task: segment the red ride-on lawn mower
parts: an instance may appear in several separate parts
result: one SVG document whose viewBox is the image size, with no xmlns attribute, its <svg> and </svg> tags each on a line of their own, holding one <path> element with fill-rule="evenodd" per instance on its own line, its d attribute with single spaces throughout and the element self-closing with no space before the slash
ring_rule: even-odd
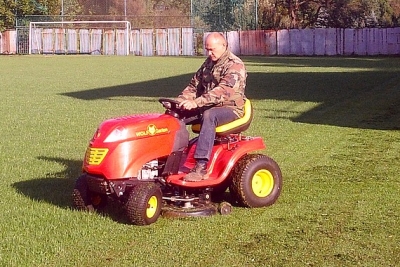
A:
<svg viewBox="0 0 400 267">
<path fill-rule="evenodd" d="M 254 115 L 250 101 L 246 100 L 244 117 L 230 123 L 218 127 L 211 158 L 208 165 L 208 179 L 192 182 L 185 181 L 184 177 L 195 164 L 193 156 L 198 137 L 189 140 L 189 133 L 186 125 L 192 124 L 192 131 L 198 132 L 200 126 L 192 123 L 199 119 L 200 112 L 181 110 L 175 100 L 161 98 L 160 102 L 166 109 L 165 114 L 146 114 L 120 117 L 104 121 L 95 133 L 88 146 L 83 164 L 83 172 L 76 182 L 73 194 L 73 203 L 76 208 L 84 210 L 96 210 L 104 207 L 111 198 L 122 204 L 130 222 L 137 225 L 148 225 L 154 223 L 160 215 L 170 217 L 208 216 L 218 213 L 225 215 L 231 213 L 232 207 L 229 202 L 215 203 L 212 196 L 224 194 L 228 187 L 232 198 L 240 205 L 247 207 L 262 207 L 272 205 L 280 195 L 282 184 L 282 175 L 279 167 L 273 159 L 262 154 L 252 154 L 265 148 L 263 140 L 259 137 L 244 136 L 242 132 L 248 128 Z"/>
</svg>

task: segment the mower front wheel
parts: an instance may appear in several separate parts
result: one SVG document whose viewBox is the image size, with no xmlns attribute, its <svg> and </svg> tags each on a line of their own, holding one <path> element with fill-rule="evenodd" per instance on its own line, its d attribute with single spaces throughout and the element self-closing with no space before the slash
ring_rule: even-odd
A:
<svg viewBox="0 0 400 267">
<path fill-rule="evenodd" d="M 127 216 L 130 222 L 136 225 L 149 225 L 157 221 L 158 217 L 160 216 L 162 203 L 162 193 L 161 188 L 157 185 L 153 183 L 141 183 L 137 185 L 129 192 L 128 199 L 126 203 L 126 208 Z"/>
<path fill-rule="evenodd" d="M 229 215 L 232 211 L 232 205 L 230 203 L 226 202 L 223 202 L 219 204 L 218 209 L 221 215 Z"/>
<path fill-rule="evenodd" d="M 88 188 L 86 175 L 82 175 L 77 178 L 73 192 L 72 197 L 73 201 L 73 205 L 76 209 L 90 211 L 95 211 L 99 210 L 103 208 L 107 205 L 107 196 L 93 192 L 91 192 Z"/>
<path fill-rule="evenodd" d="M 240 159 L 235 167 L 232 174 L 232 183 L 230 189 L 230 191 L 235 199 L 243 206 L 252 208 L 272 205 L 276 201 L 280 194 L 282 186 L 282 176 L 281 171 L 277 163 L 269 157 L 261 154 L 249 154 Z"/>
</svg>

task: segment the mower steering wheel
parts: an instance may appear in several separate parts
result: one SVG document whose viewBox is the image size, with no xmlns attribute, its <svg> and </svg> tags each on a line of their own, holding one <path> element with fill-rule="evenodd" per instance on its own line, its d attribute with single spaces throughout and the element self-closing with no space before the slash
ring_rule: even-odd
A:
<svg viewBox="0 0 400 267">
<path fill-rule="evenodd" d="M 165 114 L 167 114 L 172 116 L 178 119 L 182 119 L 182 117 L 184 117 L 182 113 L 183 111 L 179 106 L 179 101 L 172 99 L 164 98 L 160 98 L 159 101 L 163 106 L 166 110 Z"/>
<path fill-rule="evenodd" d="M 201 113 L 199 109 L 191 110 L 186 110 L 179 107 L 180 102 L 176 100 L 172 99 L 164 98 L 160 98 L 159 101 L 167 111 L 164 113 L 172 116 L 182 121 L 186 124 L 189 124 L 199 119 L 201 115 Z"/>
<path fill-rule="evenodd" d="M 164 98 L 160 98 L 159 101 L 167 110 L 173 110 L 173 111 L 181 109 L 179 107 L 179 101 L 172 99 Z"/>
</svg>

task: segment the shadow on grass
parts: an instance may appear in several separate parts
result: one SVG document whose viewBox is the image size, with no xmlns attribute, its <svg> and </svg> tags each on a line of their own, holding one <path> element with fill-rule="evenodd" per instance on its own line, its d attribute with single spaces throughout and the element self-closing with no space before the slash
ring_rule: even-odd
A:
<svg viewBox="0 0 400 267">
<path fill-rule="evenodd" d="M 17 182 L 12 185 L 16 190 L 19 193 L 32 199 L 40 202 L 42 201 L 50 203 L 63 208 L 67 208 L 71 207 L 71 195 L 75 180 L 79 174 L 82 165 L 82 161 L 71 160 L 60 158 L 38 157 L 38 159 L 45 161 L 53 161 L 66 167 L 63 171 L 55 173 L 48 173 L 46 177 Z"/>
<path fill-rule="evenodd" d="M 392 130 L 400 130 L 400 86 L 399 69 L 394 60 L 386 58 L 285 58 L 269 58 L 255 57 L 245 59 L 247 67 L 260 68 L 259 72 L 249 72 L 246 94 L 252 100 L 274 100 L 290 102 L 284 110 L 266 110 L 266 118 L 282 118 L 281 112 L 286 112 L 293 115 L 284 117 L 295 122 L 357 128 Z M 110 87 L 106 87 L 74 92 L 64 93 L 65 96 L 86 100 L 107 99 L 124 96 L 139 97 L 176 97 L 189 81 L 192 75 L 179 75 L 173 77 Z M 294 115 L 291 109 L 296 103 L 300 104 L 306 102 L 315 102 L 315 108 Z M 299 72 L 299 67 L 326 68 L 331 71 L 323 72 Z M 287 72 L 281 73 L 268 72 L 271 66 L 284 66 Z"/>
<path fill-rule="evenodd" d="M 81 173 L 82 161 L 48 157 L 38 157 L 38 159 L 45 161 L 53 161 L 66 167 L 62 172 L 46 174 L 46 177 L 17 182 L 11 185 L 19 193 L 33 200 L 40 202 L 46 202 L 64 209 L 72 209 L 72 194 L 76 179 Z M 106 216 L 121 223 L 128 223 L 127 219 L 126 219 L 122 209 L 117 203 L 111 201 L 107 207 L 103 211 L 99 212 L 102 216 Z"/>
<path fill-rule="evenodd" d="M 65 159 L 61 158 L 47 157 L 38 157 L 39 160 L 55 162 L 66 167 L 64 170 L 60 172 L 47 174 L 46 177 L 17 182 L 11 185 L 18 193 L 35 201 L 49 203 L 64 209 L 72 209 L 72 194 L 74 187 L 76 178 L 78 178 L 81 173 L 82 161 Z M 121 203 L 110 198 L 109 197 L 107 205 L 104 209 L 98 212 L 98 214 L 108 217 L 117 222 L 122 223 L 129 224 L 124 210 Z M 214 199 L 216 202 L 229 201 L 234 207 L 236 205 L 228 192 L 226 192 L 219 197 Z"/>
<path fill-rule="evenodd" d="M 115 86 L 99 88 L 74 92 L 67 93 L 63 93 L 63 95 L 79 99 L 86 100 L 109 99 L 115 97 L 120 97 L 129 96 L 133 97 L 137 96 L 142 97 L 176 97 L 180 92 L 186 85 L 188 81 L 190 81 L 192 75 L 180 75 L 177 76 L 149 81 Z"/>
</svg>

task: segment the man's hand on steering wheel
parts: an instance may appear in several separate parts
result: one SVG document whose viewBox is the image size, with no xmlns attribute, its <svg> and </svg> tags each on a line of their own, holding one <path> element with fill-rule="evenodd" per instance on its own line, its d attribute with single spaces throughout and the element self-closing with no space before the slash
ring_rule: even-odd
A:
<svg viewBox="0 0 400 267">
<path fill-rule="evenodd" d="M 194 109 L 198 107 L 197 103 L 193 100 L 183 100 L 181 103 L 180 101 L 179 108 L 187 109 L 185 110 L 190 110 Z"/>
</svg>

